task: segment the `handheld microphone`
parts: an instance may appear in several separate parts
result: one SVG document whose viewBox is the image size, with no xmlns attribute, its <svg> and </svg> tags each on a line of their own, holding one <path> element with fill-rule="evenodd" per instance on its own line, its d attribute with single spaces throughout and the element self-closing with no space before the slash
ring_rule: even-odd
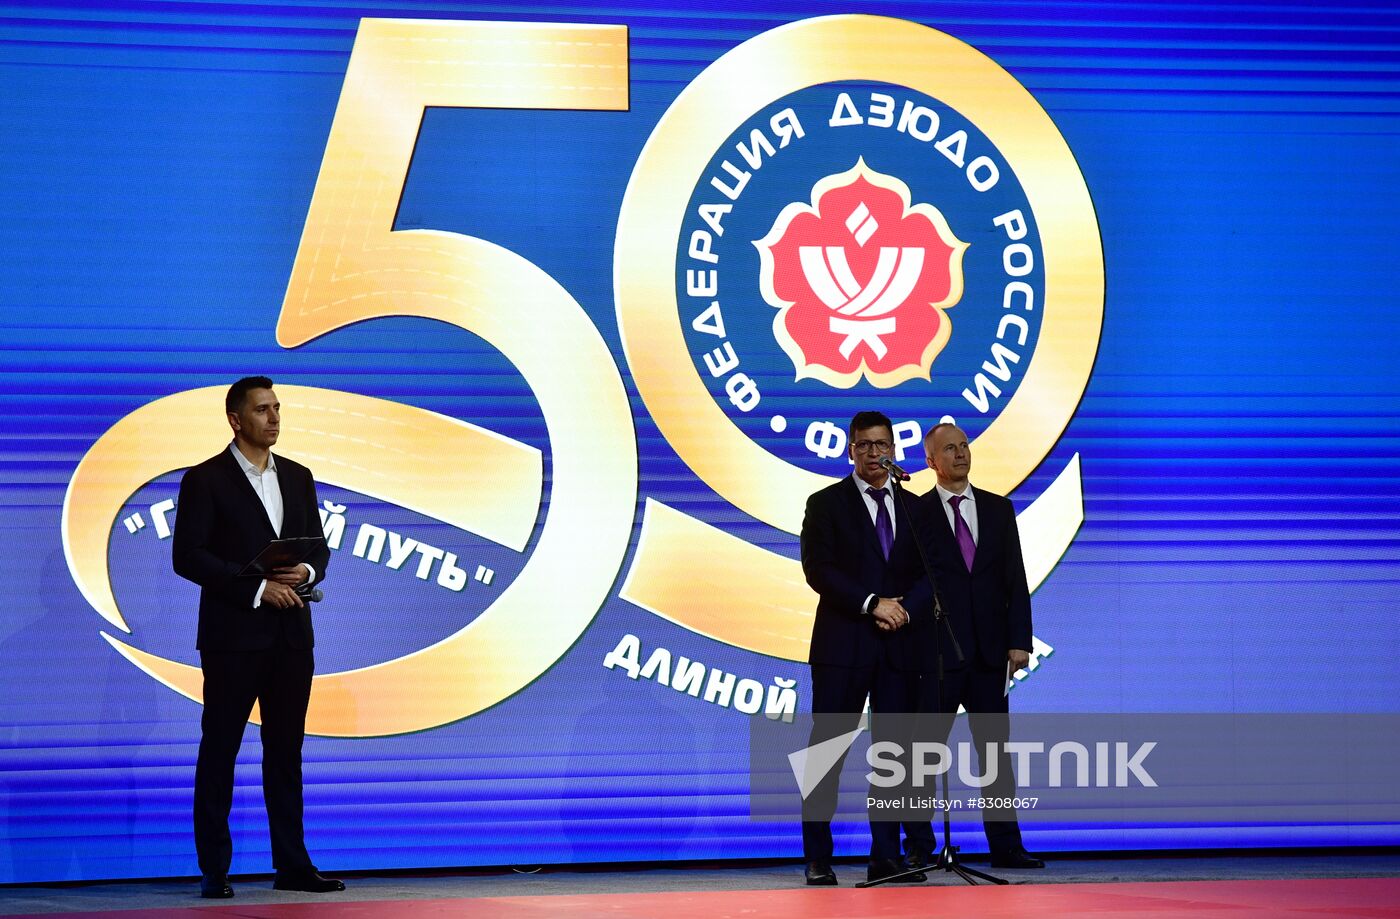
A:
<svg viewBox="0 0 1400 919">
<path fill-rule="evenodd" d="M 319 602 L 323 600 L 324 595 L 320 588 L 303 586 L 294 589 L 294 592 L 305 602 Z"/>
<path fill-rule="evenodd" d="M 879 465 L 898 481 L 907 481 L 912 477 L 888 457 L 881 457 L 878 461 Z"/>
</svg>

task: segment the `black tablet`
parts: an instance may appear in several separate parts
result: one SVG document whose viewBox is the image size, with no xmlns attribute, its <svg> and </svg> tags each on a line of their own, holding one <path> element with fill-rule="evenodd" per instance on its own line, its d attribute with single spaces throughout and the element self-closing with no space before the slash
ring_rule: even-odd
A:
<svg viewBox="0 0 1400 919">
<path fill-rule="evenodd" d="M 324 536 L 309 536 L 273 540 L 239 572 L 239 576 L 254 576 L 264 578 L 268 577 L 274 569 L 290 567 L 300 563 L 325 544 Z"/>
</svg>

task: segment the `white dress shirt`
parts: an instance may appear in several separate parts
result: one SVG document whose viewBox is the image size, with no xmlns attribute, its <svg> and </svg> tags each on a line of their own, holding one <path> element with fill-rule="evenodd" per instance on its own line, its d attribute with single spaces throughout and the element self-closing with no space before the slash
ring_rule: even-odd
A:
<svg viewBox="0 0 1400 919">
<path fill-rule="evenodd" d="M 260 470 L 238 449 L 236 442 L 230 445 L 230 449 L 258 496 L 276 533 L 280 536 L 284 514 L 283 504 L 274 456 L 269 452 L 265 469 Z"/>
<path fill-rule="evenodd" d="M 274 456 L 269 452 L 266 467 L 261 471 L 239 451 L 236 441 L 230 444 L 230 449 L 259 498 L 272 525 L 275 533 L 280 536 L 284 520 L 284 508 Z M 268 581 L 263 580 L 254 596 L 252 606 L 258 608 Z M 306 563 L 301 563 L 308 569 L 308 581 L 315 578 L 314 568 Z"/>
</svg>

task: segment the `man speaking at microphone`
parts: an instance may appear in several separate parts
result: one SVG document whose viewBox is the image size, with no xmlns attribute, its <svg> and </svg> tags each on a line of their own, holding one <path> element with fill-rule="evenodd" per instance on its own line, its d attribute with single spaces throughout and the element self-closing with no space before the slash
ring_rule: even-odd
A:
<svg viewBox="0 0 1400 919">
<path fill-rule="evenodd" d="M 224 405 L 234 441 L 219 454 L 188 470 L 181 482 L 172 552 L 175 573 L 201 586 L 197 643 L 204 677 L 202 731 L 195 774 L 194 827 L 203 898 L 233 897 L 227 876 L 233 854 L 228 822 L 233 793 L 235 760 L 254 701 L 260 705 L 264 795 L 269 822 L 276 889 L 318 892 L 345 890 L 343 882 L 321 876 L 308 855 L 303 837 L 302 744 L 314 666 L 312 618 L 305 596 L 325 575 L 330 553 L 324 542 L 302 565 L 275 569 L 267 580 L 238 574 L 272 539 L 323 535 L 313 477 L 307 468 L 270 452 L 280 433 L 280 407 L 270 378 L 258 376 L 241 379 L 229 388 Z"/>
<path fill-rule="evenodd" d="M 892 421 L 882 413 L 869 411 L 856 414 L 849 427 L 849 456 L 854 466 L 853 473 L 809 497 L 800 536 L 801 560 L 806 581 L 819 596 L 809 651 L 812 685 L 812 745 L 854 729 L 869 696 L 874 731 L 879 732 L 879 713 L 908 713 L 916 710 L 920 667 L 908 623 L 930 615 L 933 593 L 920 561 L 917 539 L 927 537 L 928 525 L 918 500 L 898 501 L 887 471 L 893 449 Z M 833 847 L 830 821 L 835 805 L 841 765 L 838 760 L 804 802 L 803 841 L 807 885 L 824 886 L 838 883 L 831 866 Z M 900 873 L 898 823 L 871 821 L 872 844 L 867 880 L 876 880 Z M 901 880 L 922 881 L 925 875 L 917 874 Z"/>
</svg>

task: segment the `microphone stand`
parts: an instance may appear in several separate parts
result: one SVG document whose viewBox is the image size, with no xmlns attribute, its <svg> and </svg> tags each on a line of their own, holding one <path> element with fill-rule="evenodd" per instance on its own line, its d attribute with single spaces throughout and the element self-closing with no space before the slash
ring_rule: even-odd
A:
<svg viewBox="0 0 1400 919">
<path fill-rule="evenodd" d="M 911 869 L 876 880 L 857 883 L 854 887 L 865 888 L 892 882 L 924 872 L 940 870 L 954 874 L 971 885 L 979 885 L 979 880 L 997 885 L 1009 885 L 1010 881 L 964 866 L 958 858 L 959 847 L 952 845 L 950 808 L 943 807 L 943 846 L 932 864 Z M 960 664 L 966 660 L 939 600 L 937 582 L 922 540 L 914 529 L 915 543 L 925 575 L 934 592 L 933 612 L 936 632 L 941 623 Z M 892 488 L 908 526 L 916 527 L 914 516 L 910 511 L 905 491 L 891 464 L 886 468 Z M 944 682 L 943 642 L 937 641 L 935 645 L 937 699 L 941 717 Z M 948 770 L 944 770 L 941 777 L 942 794 L 944 802 L 949 801 Z M 950 716 L 950 723 L 957 716 L 955 711 Z"/>
</svg>

